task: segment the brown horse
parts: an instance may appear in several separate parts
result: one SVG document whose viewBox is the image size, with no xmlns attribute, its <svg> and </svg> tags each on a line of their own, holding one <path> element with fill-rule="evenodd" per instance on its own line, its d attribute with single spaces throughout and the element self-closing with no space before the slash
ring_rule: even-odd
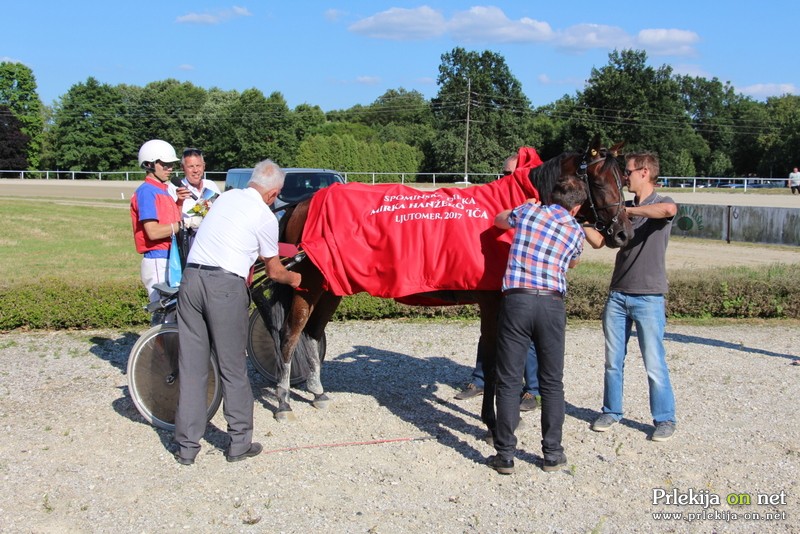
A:
<svg viewBox="0 0 800 534">
<path fill-rule="evenodd" d="M 328 403 L 320 377 L 321 360 L 324 356 L 324 336 L 325 328 L 342 298 L 326 290 L 324 276 L 318 267 L 307 258 L 294 268 L 302 274 L 302 290 L 295 291 L 287 286 L 275 285 L 270 298 L 271 318 L 264 318 L 276 339 L 280 340 L 277 393 L 278 404 L 275 419 L 286 420 L 292 416 L 289 400 L 291 367 L 296 348 L 308 362 L 307 389 L 314 395 L 313 406 L 323 409 Z M 558 178 L 567 175 L 579 176 L 588 188 L 588 198 L 578 217 L 593 225 L 605 236 L 607 246 L 614 248 L 624 245 L 632 235 L 632 228 L 624 209 L 621 166 L 616 157 L 622 143 L 608 149 L 602 148 L 596 138 L 592 146 L 585 153 L 575 152 L 564 153 L 531 170 L 528 179 L 538 191 L 543 203 L 548 203 L 551 191 Z M 482 418 L 489 428 L 494 428 L 494 379 L 497 314 L 501 297 L 500 286 L 495 290 L 465 290 L 428 292 L 420 295 L 452 304 L 479 304 L 481 322 L 478 350 L 483 362 L 486 386 L 484 392 Z M 310 198 L 287 211 L 282 220 L 282 241 L 297 244 L 301 242 L 310 204 Z"/>
</svg>

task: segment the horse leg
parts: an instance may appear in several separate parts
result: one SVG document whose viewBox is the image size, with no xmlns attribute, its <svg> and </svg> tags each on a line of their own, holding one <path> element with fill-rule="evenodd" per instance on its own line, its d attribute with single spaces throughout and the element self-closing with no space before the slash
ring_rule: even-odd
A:
<svg viewBox="0 0 800 534">
<path fill-rule="evenodd" d="M 317 357 L 310 360 L 311 371 L 306 381 L 307 389 L 314 395 L 313 406 L 319 409 L 324 409 L 328 407 L 330 399 L 325 393 L 321 380 L 321 372 L 322 356 L 319 350 L 319 343 L 323 336 L 325 328 L 342 298 L 326 291 L 318 301 L 307 325 L 305 331 L 313 342 L 313 355 Z"/>
<path fill-rule="evenodd" d="M 281 333 L 281 356 L 282 364 L 279 370 L 279 378 L 276 390 L 278 405 L 275 415 L 275 420 L 282 421 L 294 419 L 289 400 L 291 369 L 293 356 L 302 332 L 311 313 L 312 305 L 306 297 L 295 293 L 292 302 L 286 321 Z"/>
</svg>

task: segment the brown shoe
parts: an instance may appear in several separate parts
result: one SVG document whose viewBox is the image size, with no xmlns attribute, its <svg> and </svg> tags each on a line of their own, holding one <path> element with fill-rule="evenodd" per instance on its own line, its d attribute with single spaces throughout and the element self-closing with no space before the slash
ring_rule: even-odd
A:
<svg viewBox="0 0 800 534">
<path fill-rule="evenodd" d="M 536 410 L 539 406 L 538 400 L 535 396 L 527 392 L 521 397 L 520 408 L 521 411 L 531 411 Z"/>
<path fill-rule="evenodd" d="M 473 383 L 469 383 L 462 391 L 455 395 L 454 399 L 460 400 L 464 400 L 472 398 L 483 394 L 484 390 L 478 387 Z"/>
</svg>

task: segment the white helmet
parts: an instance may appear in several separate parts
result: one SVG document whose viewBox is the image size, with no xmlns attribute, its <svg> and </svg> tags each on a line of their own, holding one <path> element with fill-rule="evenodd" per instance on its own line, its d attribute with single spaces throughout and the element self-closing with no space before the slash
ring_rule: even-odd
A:
<svg viewBox="0 0 800 534">
<path fill-rule="evenodd" d="M 157 139 L 146 141 L 141 147 L 138 154 L 138 161 L 140 166 L 144 166 L 145 163 L 153 163 L 159 161 L 166 163 L 177 162 L 179 160 L 173 147 L 165 141 Z"/>
</svg>

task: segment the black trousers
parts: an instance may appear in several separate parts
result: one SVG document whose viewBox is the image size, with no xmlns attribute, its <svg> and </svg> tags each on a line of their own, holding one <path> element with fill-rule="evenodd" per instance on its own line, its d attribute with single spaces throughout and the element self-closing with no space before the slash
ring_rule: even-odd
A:
<svg viewBox="0 0 800 534">
<path fill-rule="evenodd" d="M 561 443 L 565 409 L 563 381 L 566 317 L 564 301 L 560 296 L 519 294 L 510 294 L 503 297 L 499 313 L 496 376 L 496 395 L 497 421 L 494 438 L 496 451 L 502 459 L 513 459 L 518 438 L 513 434 L 520 420 L 520 394 L 528 347 L 532 341 L 537 351 L 539 388 L 541 396 L 542 451 L 545 460 L 557 460 L 564 451 Z"/>
</svg>

